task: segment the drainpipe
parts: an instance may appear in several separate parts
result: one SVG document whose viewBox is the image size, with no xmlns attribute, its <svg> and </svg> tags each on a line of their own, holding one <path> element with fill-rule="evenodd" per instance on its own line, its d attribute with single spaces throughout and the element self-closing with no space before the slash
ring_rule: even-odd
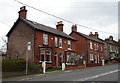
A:
<svg viewBox="0 0 120 83">
<path fill-rule="evenodd" d="M 87 55 L 86 60 L 86 64 L 88 64 L 88 43 L 87 45 L 88 42 L 86 38 L 86 57 Z"/>
</svg>

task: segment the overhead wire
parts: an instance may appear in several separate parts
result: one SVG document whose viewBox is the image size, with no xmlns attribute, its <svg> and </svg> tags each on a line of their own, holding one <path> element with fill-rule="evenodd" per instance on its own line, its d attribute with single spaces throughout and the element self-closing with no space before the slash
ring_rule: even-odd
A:
<svg viewBox="0 0 120 83">
<path fill-rule="evenodd" d="M 65 19 L 57 16 L 44 11 L 29 5 L 24 3 L 17 0 L 14 0 L 14 1 L 26 6 L 33 9 L 41 12 L 50 16 L 54 17 L 58 19 L 60 19 L 69 23 L 74 24 L 76 23 L 74 23 L 71 21 Z M 108 32 L 103 31 L 95 29 L 94 29 L 90 27 L 85 26 L 80 24 L 76 24 L 77 25 L 81 27 L 83 27 L 91 30 L 98 31 L 103 33 L 110 34 L 118 35 L 119 34 Z"/>
</svg>

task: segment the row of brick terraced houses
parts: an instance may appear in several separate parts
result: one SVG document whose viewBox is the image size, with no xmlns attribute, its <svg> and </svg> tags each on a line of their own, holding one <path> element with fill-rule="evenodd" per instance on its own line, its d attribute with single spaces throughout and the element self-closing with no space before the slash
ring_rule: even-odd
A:
<svg viewBox="0 0 120 83">
<path fill-rule="evenodd" d="M 22 7 L 21 7 L 19 12 L 19 17 L 10 30 L 7 35 L 8 39 L 7 55 L 7 59 L 17 59 L 23 57 L 21 58 L 26 58 L 26 54 L 28 54 L 28 57 L 29 61 L 37 64 L 41 64 L 44 61 L 46 61 L 47 66 L 61 67 L 62 63 L 65 63 L 65 65 L 76 65 L 74 64 L 82 65 L 85 60 L 87 64 L 94 64 L 101 65 L 101 61 L 107 58 L 106 57 L 108 54 L 109 56 L 111 55 L 106 53 L 106 52 L 108 44 L 115 45 L 108 42 L 108 39 L 106 39 L 107 43 L 103 40 L 98 37 L 99 35 L 96 31 L 95 34 L 90 33 L 89 36 L 84 34 L 77 31 L 77 25 L 72 25 L 71 29 L 72 31 L 69 36 L 65 32 L 63 32 L 63 28 L 64 24 L 63 25 L 62 21 L 58 22 L 56 26 L 56 29 L 50 27 L 33 21 L 26 19 L 27 13 L 26 7 L 24 6 Z M 116 41 L 116 48 L 114 52 L 113 52 L 109 51 L 112 55 L 112 58 L 116 56 L 118 56 L 118 44 Z M 27 51 L 27 46 L 28 42 L 30 43 L 30 47 L 31 47 L 29 51 Z M 115 56 L 113 56 L 113 55 L 115 52 Z"/>
</svg>

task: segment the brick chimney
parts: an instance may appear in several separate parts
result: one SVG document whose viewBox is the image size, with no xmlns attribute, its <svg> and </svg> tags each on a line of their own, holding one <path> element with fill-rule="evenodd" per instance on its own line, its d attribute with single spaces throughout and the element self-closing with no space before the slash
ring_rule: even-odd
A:
<svg viewBox="0 0 120 83">
<path fill-rule="evenodd" d="M 92 32 L 90 32 L 89 36 L 93 38 L 94 38 L 94 34 L 93 36 Z"/>
<path fill-rule="evenodd" d="M 71 30 L 77 32 L 77 25 L 72 25 Z"/>
<path fill-rule="evenodd" d="M 57 21 L 56 29 L 62 31 L 63 31 L 63 26 L 65 25 L 61 22 L 63 21 L 59 21 L 58 23 Z"/>
<path fill-rule="evenodd" d="M 19 13 L 18 11 L 19 15 L 19 19 L 21 16 L 21 18 L 25 18 L 26 20 L 27 13 L 26 6 L 22 6 L 24 7 L 21 7 Z"/>
<path fill-rule="evenodd" d="M 95 38 L 99 38 L 99 36 L 98 32 L 95 32 L 94 36 Z"/>
<path fill-rule="evenodd" d="M 113 36 L 109 36 L 109 40 L 112 41 L 113 40 Z"/>
</svg>

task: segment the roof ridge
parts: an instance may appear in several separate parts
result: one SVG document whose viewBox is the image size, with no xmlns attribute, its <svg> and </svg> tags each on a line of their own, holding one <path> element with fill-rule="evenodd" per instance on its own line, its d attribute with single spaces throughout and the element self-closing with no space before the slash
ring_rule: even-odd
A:
<svg viewBox="0 0 120 83">
<path fill-rule="evenodd" d="M 27 23 L 31 25 L 32 25 L 33 28 L 47 32 L 58 35 L 64 37 L 68 38 L 69 39 L 76 40 L 76 39 L 70 36 L 64 32 L 56 29 L 52 27 L 48 26 L 45 25 L 37 22 L 26 19 L 22 18 L 19 19 L 21 19 Z M 41 27 L 42 27 L 42 28 L 41 29 Z M 49 30 L 46 30 L 47 29 Z"/>
</svg>

